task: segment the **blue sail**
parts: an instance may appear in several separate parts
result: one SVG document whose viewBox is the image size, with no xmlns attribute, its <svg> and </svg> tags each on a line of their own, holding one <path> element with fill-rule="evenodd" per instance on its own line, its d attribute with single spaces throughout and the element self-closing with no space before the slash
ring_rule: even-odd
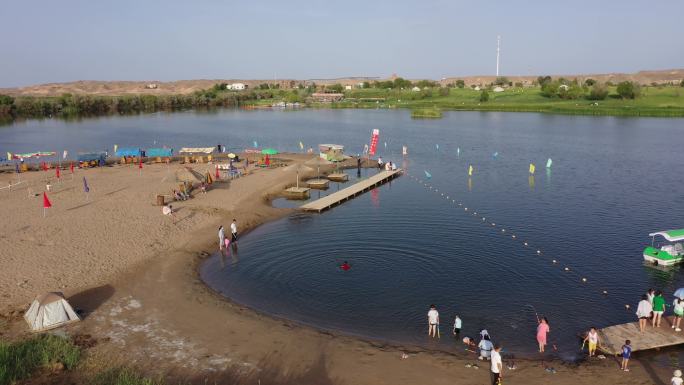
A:
<svg viewBox="0 0 684 385">
<path fill-rule="evenodd" d="M 424 171 L 426 178 L 430 179 L 432 176 L 428 171 Z"/>
</svg>

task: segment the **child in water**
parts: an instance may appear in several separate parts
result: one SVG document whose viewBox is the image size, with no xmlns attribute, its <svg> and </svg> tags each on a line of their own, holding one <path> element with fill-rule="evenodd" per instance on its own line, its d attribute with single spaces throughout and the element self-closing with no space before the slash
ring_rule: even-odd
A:
<svg viewBox="0 0 684 385">
<path fill-rule="evenodd" d="M 456 315 L 455 318 L 453 330 L 453 334 L 456 338 L 457 337 L 461 334 L 460 333 L 462 326 L 462 321 L 458 315 Z"/>
</svg>

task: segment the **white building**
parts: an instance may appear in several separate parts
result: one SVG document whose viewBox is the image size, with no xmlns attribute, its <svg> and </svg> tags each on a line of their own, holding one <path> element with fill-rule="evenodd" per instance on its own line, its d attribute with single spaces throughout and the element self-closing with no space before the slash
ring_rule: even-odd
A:
<svg viewBox="0 0 684 385">
<path fill-rule="evenodd" d="M 345 90 L 352 90 L 352 86 L 350 85 L 345 85 Z"/>
<path fill-rule="evenodd" d="M 248 87 L 245 84 L 241 83 L 234 83 L 226 86 L 226 89 L 231 90 L 244 90 Z"/>
</svg>

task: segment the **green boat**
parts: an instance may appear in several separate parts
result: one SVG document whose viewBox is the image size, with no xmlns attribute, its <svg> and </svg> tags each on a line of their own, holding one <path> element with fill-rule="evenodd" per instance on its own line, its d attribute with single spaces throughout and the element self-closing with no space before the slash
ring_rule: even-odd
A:
<svg viewBox="0 0 684 385">
<path fill-rule="evenodd" d="M 677 229 L 657 232 L 649 234 L 652 238 L 652 245 L 645 248 L 643 254 L 644 260 L 655 265 L 670 266 L 684 261 L 684 247 L 680 241 L 684 241 L 684 229 Z M 654 246 L 656 236 L 662 236 L 668 243 L 663 245 L 658 248 Z"/>
</svg>

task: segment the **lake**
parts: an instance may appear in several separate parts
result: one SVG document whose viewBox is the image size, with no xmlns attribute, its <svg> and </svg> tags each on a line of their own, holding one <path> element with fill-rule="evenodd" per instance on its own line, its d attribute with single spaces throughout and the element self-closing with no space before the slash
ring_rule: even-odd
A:
<svg viewBox="0 0 684 385">
<path fill-rule="evenodd" d="M 409 111 L 363 110 L 243 111 L 223 110 L 212 113 L 190 112 L 93 119 L 71 122 L 52 120 L 22 122 L 0 128 L 0 150 L 15 152 L 68 150 L 72 153 L 128 146 L 210 146 L 222 143 L 232 150 L 242 150 L 257 141 L 260 147 L 273 147 L 283 151 L 299 151 L 299 141 L 314 149 L 319 142 L 345 144 L 347 154 L 360 153 L 374 128 L 381 129 L 377 154 L 407 169 L 407 175 L 320 215 L 299 213 L 259 227 L 240 239 L 238 255 L 210 257 L 201 267 L 201 277 L 213 288 L 238 302 L 261 311 L 327 329 L 384 340 L 412 343 L 449 350 L 462 350 L 450 336 L 454 314 L 460 314 L 464 324 L 462 335 L 474 335 L 483 327 L 511 353 L 528 354 L 535 351 L 536 312 L 549 318 L 551 329 L 549 340 L 561 357 L 571 359 L 579 354 L 577 334 L 593 325 L 600 327 L 634 320 L 639 297 L 650 287 L 664 289 L 669 303 L 673 291 L 684 284 L 680 269 L 659 270 L 642 264 L 642 249 L 650 243 L 649 232 L 684 227 L 683 189 L 676 171 L 682 164 L 684 119 L 617 118 L 493 112 L 447 112 L 441 120 L 411 120 Z M 441 342 L 427 340 L 426 314 L 430 304 L 436 304 L 441 316 Z M 353 267 L 345 273 L 336 267 L 346 259 Z M 537 165 L 534 177 L 529 176 L 529 163 Z M 408 146 L 408 157 L 401 156 L 402 145 Z M 549 157 L 554 160 L 550 170 L 544 167 Z M 468 178 L 468 165 L 475 169 Z M 361 178 L 375 171 L 364 170 Z"/>
</svg>

